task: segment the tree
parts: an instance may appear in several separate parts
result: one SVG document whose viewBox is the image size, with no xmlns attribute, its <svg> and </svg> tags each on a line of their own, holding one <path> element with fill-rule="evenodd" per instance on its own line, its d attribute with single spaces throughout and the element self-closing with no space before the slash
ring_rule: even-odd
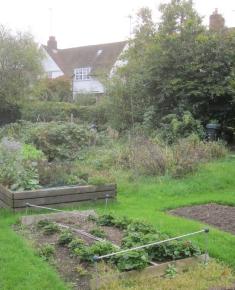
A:
<svg viewBox="0 0 235 290">
<path fill-rule="evenodd" d="M 122 104 L 123 111 L 120 116 L 126 116 L 132 109 L 133 115 L 132 122 L 136 123 L 145 124 L 147 116 L 148 126 L 151 122 L 152 129 L 159 127 L 164 117 L 170 114 L 183 115 L 185 111 L 191 112 L 194 117 L 205 123 L 212 119 L 217 119 L 226 124 L 230 123 L 235 113 L 235 104 L 234 99 L 235 93 L 234 78 L 235 56 L 235 33 L 229 30 L 217 33 L 209 31 L 202 25 L 202 21 L 195 9 L 191 0 L 173 0 L 168 4 L 160 5 L 162 16 L 158 29 L 152 23 L 147 12 L 141 16 L 143 20 L 137 28 L 135 39 L 131 41 L 126 56 L 126 65 L 120 69 L 115 77 L 123 85 L 122 90 L 119 89 L 119 98 L 115 99 L 114 109 Z M 122 123 L 130 120 L 122 118 Z M 126 123 L 124 127 L 128 128 L 130 124 Z"/>
<path fill-rule="evenodd" d="M 41 72 L 41 57 L 42 55 L 37 45 L 34 41 L 31 35 L 27 33 L 18 33 L 14 35 L 11 31 L 0 25 L 0 105 L 2 110 L 5 107 L 14 106 L 19 101 L 23 98 L 26 97 L 32 84 L 36 81 L 38 77 Z"/>
</svg>

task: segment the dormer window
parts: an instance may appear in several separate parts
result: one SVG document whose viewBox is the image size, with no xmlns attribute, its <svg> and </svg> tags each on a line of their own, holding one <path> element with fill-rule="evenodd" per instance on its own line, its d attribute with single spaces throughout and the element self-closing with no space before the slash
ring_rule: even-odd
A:
<svg viewBox="0 0 235 290">
<path fill-rule="evenodd" d="M 82 68 L 78 68 L 74 70 L 74 77 L 76 81 L 90 80 L 91 78 L 90 74 L 91 70 L 91 67 L 86 67 Z"/>
</svg>

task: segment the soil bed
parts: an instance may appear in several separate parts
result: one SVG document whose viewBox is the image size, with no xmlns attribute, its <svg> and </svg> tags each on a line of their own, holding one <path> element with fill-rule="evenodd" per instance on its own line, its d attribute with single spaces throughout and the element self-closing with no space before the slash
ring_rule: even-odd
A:
<svg viewBox="0 0 235 290">
<path fill-rule="evenodd" d="M 231 232 L 229 233 L 235 234 L 235 207 L 216 204 L 212 203 L 213 204 L 197 205 L 198 206 L 185 207 L 172 210 L 169 211 L 170 214 L 188 218 L 197 220 L 208 224 L 216 227 L 224 231 Z"/>
</svg>

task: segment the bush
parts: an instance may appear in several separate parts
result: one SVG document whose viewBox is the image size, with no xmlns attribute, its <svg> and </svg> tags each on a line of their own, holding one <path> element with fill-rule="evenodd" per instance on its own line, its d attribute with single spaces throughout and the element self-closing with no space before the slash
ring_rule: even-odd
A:
<svg viewBox="0 0 235 290">
<path fill-rule="evenodd" d="M 8 140 L 7 138 L 3 138 L 0 144 L 0 164 L 3 164 L 0 167 L 0 183 L 12 190 L 29 190 L 39 188 L 39 177 L 37 167 L 37 158 L 42 158 L 43 154 L 35 148 L 33 146 L 29 147 L 18 142 L 13 140 Z M 32 154 L 28 152 L 30 147 L 32 151 Z"/>
<path fill-rule="evenodd" d="M 72 123 L 58 123 L 52 122 L 50 123 L 42 123 L 38 124 L 31 129 L 29 133 L 28 142 L 34 144 L 38 149 L 42 150 L 47 157 L 50 162 L 55 159 L 64 160 L 72 160 L 78 157 L 81 149 L 93 143 L 93 135 L 88 129 L 83 126 Z"/>
<path fill-rule="evenodd" d="M 80 114 L 80 110 L 77 104 L 64 102 L 46 101 L 30 101 L 32 102 L 22 103 L 21 106 L 21 116 L 22 120 L 30 121 L 32 122 L 36 122 L 43 121 L 41 122 L 62 121 L 71 121 L 71 117 L 74 120 L 78 119 Z"/>
<path fill-rule="evenodd" d="M 227 150 L 223 144 L 218 142 L 206 142 L 200 141 L 198 137 L 194 135 L 187 138 L 178 140 L 178 141 L 172 148 L 173 152 L 172 159 L 173 166 L 171 170 L 173 176 L 177 177 L 181 177 L 187 174 L 195 171 L 200 163 L 209 161 L 215 159 L 221 158 L 226 156 Z"/>
<path fill-rule="evenodd" d="M 201 140 L 205 135 L 205 133 L 203 127 L 200 122 L 201 121 L 196 120 L 189 111 L 185 111 L 182 115 L 171 114 L 164 117 L 161 121 L 161 127 L 160 125 L 161 134 L 162 138 L 170 144 L 175 142 L 180 138 L 185 138 L 193 134 L 197 135 Z"/>
<path fill-rule="evenodd" d="M 54 79 L 48 78 L 47 78 L 39 80 L 33 88 L 32 93 L 33 97 L 44 101 L 58 101 L 62 102 L 71 101 L 72 99 L 71 82 L 72 81 L 67 78 L 63 76 Z"/>
<path fill-rule="evenodd" d="M 137 173 L 143 175 L 162 175 L 166 172 L 167 166 L 166 154 L 164 149 L 159 145 L 148 139 L 144 137 L 136 137 L 131 140 L 129 147 L 124 150 L 123 154 L 120 161 L 122 165 L 133 170 Z"/>
</svg>

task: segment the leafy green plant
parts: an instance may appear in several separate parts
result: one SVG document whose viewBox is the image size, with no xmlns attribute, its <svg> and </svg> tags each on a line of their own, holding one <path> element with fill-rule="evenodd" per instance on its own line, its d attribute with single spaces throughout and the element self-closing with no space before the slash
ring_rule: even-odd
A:
<svg viewBox="0 0 235 290">
<path fill-rule="evenodd" d="M 74 252 L 74 250 L 81 248 L 83 248 L 85 245 L 84 241 L 82 239 L 76 238 L 74 239 L 68 244 L 68 248 L 73 252 Z"/>
<path fill-rule="evenodd" d="M 46 235 L 52 235 L 56 233 L 60 232 L 60 229 L 56 223 L 50 222 L 50 223 L 46 225 L 41 229 L 43 229 L 43 233 Z"/>
<path fill-rule="evenodd" d="M 160 261 L 173 260 L 180 259 L 188 257 L 200 255 L 201 253 L 199 247 L 193 244 L 192 242 L 188 241 L 173 241 L 171 242 L 155 246 L 151 248 L 151 257 L 155 260 Z"/>
<path fill-rule="evenodd" d="M 122 230 L 126 230 L 128 226 L 128 225 L 132 223 L 132 220 L 129 218 L 125 216 L 124 217 L 120 217 L 116 218 L 115 217 L 114 226 Z"/>
<path fill-rule="evenodd" d="M 135 232 L 145 234 L 152 234 L 157 233 L 157 230 L 151 225 L 141 221 L 134 221 L 130 223 L 127 227 L 127 232 Z"/>
<path fill-rule="evenodd" d="M 45 244 L 39 248 L 38 252 L 39 256 L 43 258 L 43 259 L 47 261 L 53 256 L 55 252 L 55 248 L 54 245 L 49 244 Z"/>
<path fill-rule="evenodd" d="M 176 276 L 177 272 L 175 265 L 171 264 L 169 264 L 166 269 L 165 271 L 165 275 L 163 275 L 167 278 L 174 278 Z"/>
<path fill-rule="evenodd" d="M 82 261 L 93 262 L 94 260 L 94 256 L 98 256 L 107 254 L 115 251 L 116 249 L 111 242 L 97 242 L 89 246 L 85 246 L 80 248 L 76 248 L 74 251 L 75 254 L 78 255 L 81 260 Z"/>
<path fill-rule="evenodd" d="M 51 221 L 47 219 L 43 219 L 45 220 L 40 220 L 37 224 L 37 228 L 42 229 L 46 226 L 51 224 Z"/>
<path fill-rule="evenodd" d="M 58 244 L 62 246 L 69 245 L 71 241 L 72 241 L 74 236 L 73 235 L 71 232 L 72 231 L 66 230 L 64 230 L 59 236 L 58 240 Z"/>
<path fill-rule="evenodd" d="M 115 225 L 115 219 L 113 215 L 109 214 L 105 214 L 100 216 L 99 217 L 97 221 L 97 224 L 103 226 L 111 226 Z"/>
<path fill-rule="evenodd" d="M 85 276 L 89 274 L 89 273 L 85 268 L 80 265 L 76 266 L 75 269 L 76 273 L 77 273 L 81 276 Z"/>
<path fill-rule="evenodd" d="M 119 270 L 122 271 L 139 270 L 144 268 L 148 265 L 149 261 L 148 255 L 145 251 L 141 250 L 137 251 L 132 251 L 115 256 L 112 258 L 112 262 L 116 265 Z"/>
<path fill-rule="evenodd" d="M 90 230 L 90 234 L 91 234 L 97 237 L 104 238 L 106 237 L 106 233 L 105 232 L 102 228 L 98 227 L 96 227 Z"/>
</svg>

